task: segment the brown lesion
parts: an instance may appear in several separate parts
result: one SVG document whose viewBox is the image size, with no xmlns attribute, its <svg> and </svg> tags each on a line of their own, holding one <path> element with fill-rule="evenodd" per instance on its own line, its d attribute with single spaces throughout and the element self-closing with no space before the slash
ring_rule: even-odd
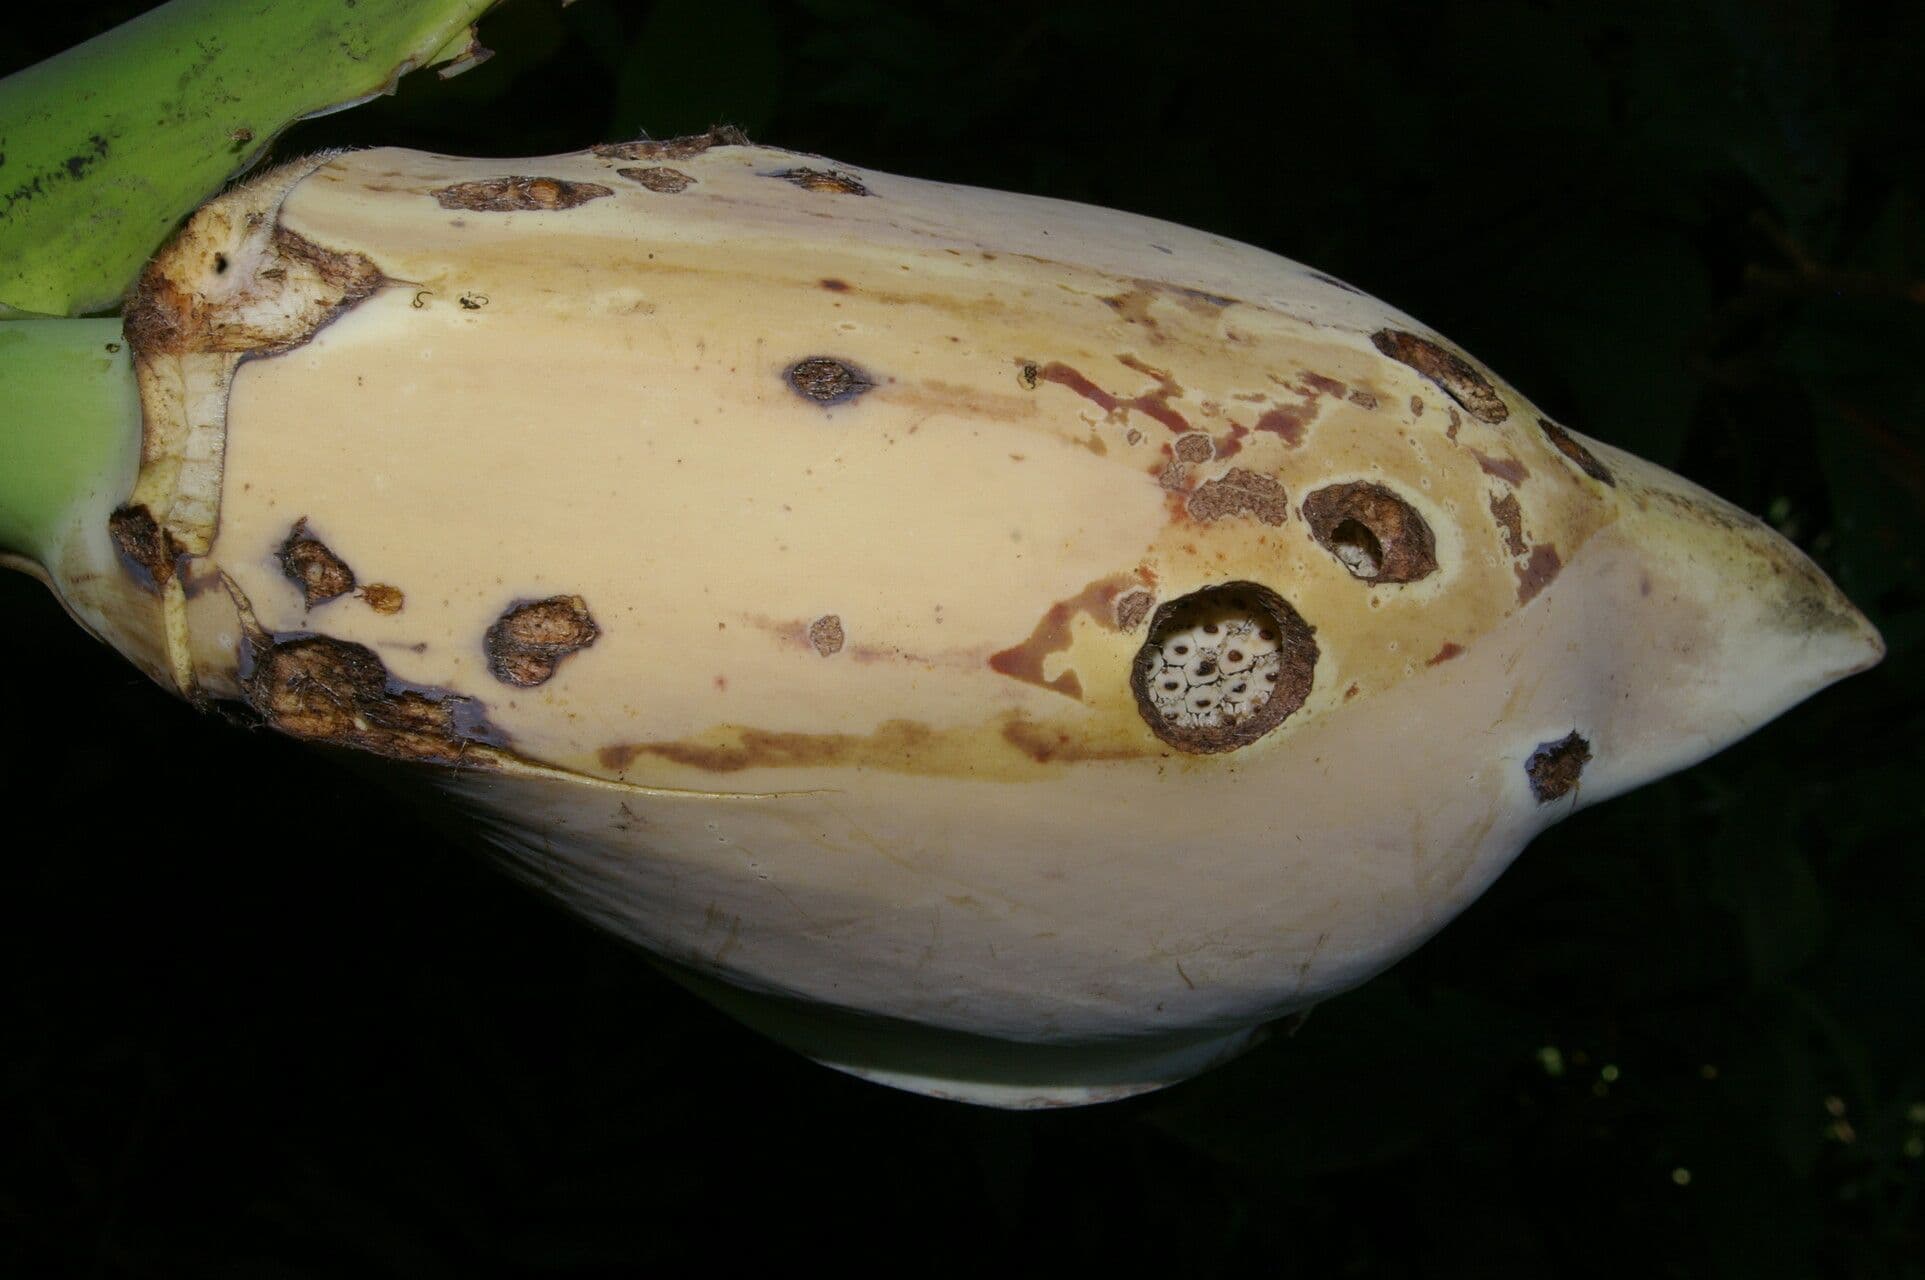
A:
<svg viewBox="0 0 1925 1280">
<path fill-rule="evenodd" d="M 1540 429 L 1555 448 L 1587 475 L 1605 485 L 1615 487 L 1616 481 L 1612 473 L 1600 460 L 1559 425 L 1540 415 L 1536 420 Z"/>
<path fill-rule="evenodd" d="M 845 642 L 845 633 L 839 615 L 825 615 L 814 620 L 808 627 L 808 639 L 817 654 L 826 658 L 841 651 Z"/>
<path fill-rule="evenodd" d="M 1373 334 L 1371 340 L 1379 352 L 1412 368 L 1438 386 L 1476 419 L 1490 425 L 1501 423 L 1509 417 L 1509 408 L 1488 379 L 1465 358 L 1434 341 L 1406 331 L 1386 328 Z"/>
<path fill-rule="evenodd" d="M 1526 761 L 1526 771 L 1533 794 L 1541 805 L 1559 799 L 1578 788 L 1584 768 L 1593 758 L 1588 740 L 1574 730 L 1562 739 L 1540 745 Z"/>
<path fill-rule="evenodd" d="M 306 608 L 311 608 L 356 590 L 356 578 L 350 566 L 310 532 L 306 516 L 296 521 L 277 553 L 277 559 L 285 576 L 302 591 Z"/>
<path fill-rule="evenodd" d="M 543 212 L 569 210 L 614 194 L 613 189 L 602 184 L 541 176 L 510 175 L 504 177 L 457 183 L 431 192 L 443 209 L 479 212 Z"/>
<path fill-rule="evenodd" d="M 852 401 L 873 388 L 876 384 L 864 371 L 849 362 L 826 356 L 811 356 L 798 361 L 785 370 L 784 378 L 796 393 L 819 404 L 830 405 Z"/>
<path fill-rule="evenodd" d="M 1267 525 L 1280 526 L 1288 519 L 1288 497 L 1282 485 L 1270 477 L 1242 468 L 1232 468 L 1224 476 L 1203 483 L 1188 497 L 1187 510 L 1194 519 L 1207 522 L 1237 516 L 1247 516 Z"/>
<path fill-rule="evenodd" d="M 505 611 L 486 633 L 484 644 L 491 672 L 499 681 L 523 688 L 541 685 L 553 676 L 562 660 L 594 643 L 601 632 L 581 596 L 558 596 L 520 603 Z"/>
<path fill-rule="evenodd" d="M 366 605 L 376 613 L 390 615 L 400 612 L 404 606 L 405 600 L 404 593 L 398 588 L 388 584 L 375 583 L 363 585 L 357 593 Z"/>
<path fill-rule="evenodd" d="M 145 505 L 129 504 L 114 511 L 107 520 L 110 537 L 124 563 L 140 578 L 142 587 L 155 592 L 174 579 L 176 563 L 183 550 L 169 531 L 161 527 Z"/>
<path fill-rule="evenodd" d="M 623 167 L 616 170 L 619 176 L 635 182 L 653 192 L 668 194 L 680 193 L 695 183 L 695 179 L 679 170 L 665 166 Z"/>
<path fill-rule="evenodd" d="M 390 757 L 436 763 L 487 766 L 495 763 L 491 752 L 473 748 L 506 746 L 506 739 L 487 722 L 484 708 L 476 700 L 444 691 L 407 686 L 393 680 L 379 657 L 365 646 L 320 635 L 275 636 L 251 631 L 243 640 L 241 659 L 242 694 L 247 704 L 272 727 L 297 738 L 356 748 Z"/>
<path fill-rule="evenodd" d="M 1500 496 L 1490 496 L 1489 506 L 1503 536 L 1509 553 L 1512 557 L 1524 555 L 1529 549 L 1523 533 L 1521 507 L 1515 495 L 1507 492 Z"/>
<path fill-rule="evenodd" d="M 595 145 L 590 149 L 596 157 L 615 160 L 682 160 L 692 158 L 718 146 L 753 146 L 743 130 L 733 126 L 717 125 L 702 133 L 663 140 L 641 140 Z"/>
<path fill-rule="evenodd" d="M 1419 581 L 1437 569 L 1434 537 L 1427 523 L 1411 504 L 1381 483 L 1362 481 L 1328 486 L 1308 494 L 1301 511 L 1314 539 L 1335 557 L 1358 579 L 1370 585 Z"/>
<path fill-rule="evenodd" d="M 771 173 L 766 176 L 785 181 L 811 192 L 863 196 L 874 195 L 857 176 L 845 171 L 831 168 L 821 170 L 805 167 L 798 167 Z"/>
<path fill-rule="evenodd" d="M 1190 464 L 1200 464 L 1210 461 L 1214 455 L 1214 446 L 1208 434 L 1198 432 L 1190 432 L 1180 436 L 1173 442 L 1172 451 L 1174 458 L 1180 462 Z"/>
</svg>

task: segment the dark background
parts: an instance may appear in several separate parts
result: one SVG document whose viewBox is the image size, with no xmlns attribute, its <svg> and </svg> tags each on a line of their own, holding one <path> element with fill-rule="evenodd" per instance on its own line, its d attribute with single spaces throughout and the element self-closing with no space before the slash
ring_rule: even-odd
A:
<svg viewBox="0 0 1925 1280">
<path fill-rule="evenodd" d="M 516 0 L 482 28 L 499 57 L 452 83 L 412 76 L 397 97 L 294 129 L 280 150 L 364 142 L 513 156 L 736 122 L 757 139 L 881 169 L 1103 203 L 1201 226 L 1310 262 L 1402 306 L 1453 337 L 1563 421 L 1673 467 L 1770 520 L 1818 559 L 1885 632 L 1891 657 L 1699 768 L 1583 814 L 1541 837 L 1488 895 L 1417 956 L 1230 1067 L 1152 1097 L 1075 1112 L 1007 1115 L 925 1100 L 839 1077 L 752 1036 L 658 977 L 636 955 L 544 905 L 381 792 L 276 738 L 197 717 L 82 636 L 31 581 L 0 579 L 0 669 L 8 673 L 0 784 L 10 836 L 0 866 L 0 1259 L 18 1275 L 619 1275 L 644 1264 L 965 1270 L 1061 1265 L 1370 1276 L 1925 1276 L 1925 860 L 1920 847 L 1925 552 L 1925 7 L 1915 3 L 1293 4 L 1237 8 L 946 3 Z M 143 7 L 70 5 L 28 44 L 12 29 L 0 72 L 34 61 Z"/>
</svg>

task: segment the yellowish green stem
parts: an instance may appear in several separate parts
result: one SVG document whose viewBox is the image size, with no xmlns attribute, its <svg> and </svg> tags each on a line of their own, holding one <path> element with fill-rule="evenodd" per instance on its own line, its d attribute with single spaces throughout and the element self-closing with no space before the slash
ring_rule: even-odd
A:
<svg viewBox="0 0 1925 1280">
<path fill-rule="evenodd" d="M 119 319 L 23 319 L 0 321 L 0 551 L 46 565 L 71 523 L 76 507 L 129 473 L 129 460 L 137 454 L 140 437 L 139 397 Z M 110 504 L 126 495 L 106 495 Z"/>
</svg>

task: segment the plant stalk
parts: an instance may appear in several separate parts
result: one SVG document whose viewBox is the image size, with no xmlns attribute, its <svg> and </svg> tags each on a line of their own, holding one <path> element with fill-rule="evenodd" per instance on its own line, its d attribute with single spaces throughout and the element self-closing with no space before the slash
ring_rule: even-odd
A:
<svg viewBox="0 0 1925 1280">
<path fill-rule="evenodd" d="M 138 389 L 119 319 L 24 319 L 0 321 L 0 554 L 0 562 L 21 558 L 49 568 L 81 504 L 91 501 L 110 506 L 126 496 L 103 490 L 129 486 L 138 463 L 141 423 Z"/>
</svg>

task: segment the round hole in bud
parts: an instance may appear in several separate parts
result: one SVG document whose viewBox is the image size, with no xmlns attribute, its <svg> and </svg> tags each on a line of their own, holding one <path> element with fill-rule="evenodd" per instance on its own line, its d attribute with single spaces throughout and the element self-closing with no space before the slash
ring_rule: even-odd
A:
<svg viewBox="0 0 1925 1280">
<path fill-rule="evenodd" d="M 1232 582 L 1199 590 L 1158 607 L 1151 620 L 1148 638 L 1136 656 L 1131 680 L 1140 714 L 1159 739 L 1184 752 L 1207 754 L 1237 749 L 1261 738 L 1294 713 L 1309 695 L 1319 654 L 1312 627 L 1277 593 L 1253 582 Z"/>
</svg>

